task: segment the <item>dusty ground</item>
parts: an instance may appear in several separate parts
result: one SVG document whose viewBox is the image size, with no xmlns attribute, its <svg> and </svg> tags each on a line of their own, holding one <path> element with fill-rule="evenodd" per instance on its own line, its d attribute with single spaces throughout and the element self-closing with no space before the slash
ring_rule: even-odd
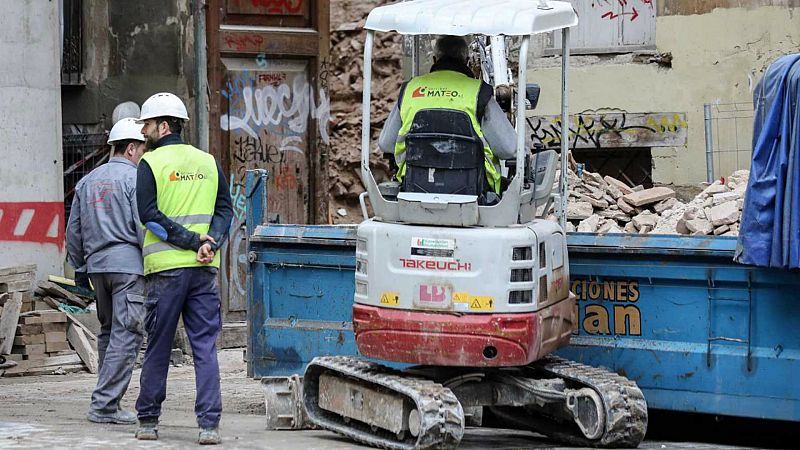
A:
<svg viewBox="0 0 800 450">
<path fill-rule="evenodd" d="M 92 449 L 122 448 L 131 449 L 176 449 L 196 446 L 197 430 L 193 415 L 194 379 L 192 365 L 171 368 L 168 386 L 168 395 L 161 421 L 159 441 L 141 443 L 132 437 L 135 426 L 101 425 L 86 421 L 85 416 L 95 376 L 87 373 L 64 375 L 12 378 L 0 378 L 0 448 L 39 449 L 83 448 Z M 284 450 L 347 449 L 364 448 L 324 431 L 265 431 L 263 396 L 259 382 L 247 378 L 241 350 L 220 351 L 220 357 L 224 412 L 221 427 L 224 442 L 221 448 L 250 448 Z M 467 450 L 488 449 L 511 449 L 554 448 L 553 443 L 532 433 L 490 429 L 468 429 L 461 448 Z M 640 448 L 699 448 L 703 449 L 722 448 L 719 444 L 696 444 L 672 441 L 673 436 L 666 436 L 667 441 L 657 440 L 646 441 Z M 137 370 L 123 406 L 131 409 L 138 392 L 139 369 Z"/>
</svg>

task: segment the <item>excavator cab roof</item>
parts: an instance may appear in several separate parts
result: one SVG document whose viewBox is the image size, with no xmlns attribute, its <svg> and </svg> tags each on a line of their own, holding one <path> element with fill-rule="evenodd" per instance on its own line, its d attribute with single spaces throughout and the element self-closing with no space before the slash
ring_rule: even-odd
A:
<svg viewBox="0 0 800 450">
<path fill-rule="evenodd" d="M 392 31 L 407 35 L 457 35 L 462 36 L 470 34 L 520 36 L 549 32 L 578 25 L 578 18 L 571 4 L 565 1 L 533 0 L 416 0 L 400 2 L 375 8 L 369 14 L 364 27 L 369 30 L 385 32 Z"/>
</svg>

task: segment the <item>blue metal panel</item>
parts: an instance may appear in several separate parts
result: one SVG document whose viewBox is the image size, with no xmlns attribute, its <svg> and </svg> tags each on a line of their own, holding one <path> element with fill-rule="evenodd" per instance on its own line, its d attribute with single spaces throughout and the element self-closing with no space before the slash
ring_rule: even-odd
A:
<svg viewBox="0 0 800 450">
<path fill-rule="evenodd" d="M 800 388 L 795 381 L 800 373 L 800 335 L 795 330 L 800 307 L 795 293 L 800 286 L 798 273 L 745 266 L 732 262 L 736 239 L 660 236 L 624 237 L 573 234 L 568 237 L 572 290 L 578 294 L 579 334 L 573 338 L 571 346 L 558 352 L 563 356 L 592 365 L 603 366 L 624 374 L 640 385 L 651 408 L 791 420 L 800 420 Z"/>
</svg>

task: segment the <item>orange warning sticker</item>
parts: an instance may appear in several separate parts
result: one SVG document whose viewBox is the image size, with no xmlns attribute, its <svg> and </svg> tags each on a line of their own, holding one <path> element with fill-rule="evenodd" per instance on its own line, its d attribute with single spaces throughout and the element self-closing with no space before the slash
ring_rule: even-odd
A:
<svg viewBox="0 0 800 450">
<path fill-rule="evenodd" d="M 453 303 L 465 303 L 469 305 L 469 310 L 476 311 L 490 311 L 494 310 L 495 298 L 490 296 L 477 296 L 462 292 L 453 293 Z"/>
<path fill-rule="evenodd" d="M 393 306 L 399 306 L 399 293 L 386 291 L 381 294 L 380 300 L 380 304 L 384 305 Z"/>
</svg>

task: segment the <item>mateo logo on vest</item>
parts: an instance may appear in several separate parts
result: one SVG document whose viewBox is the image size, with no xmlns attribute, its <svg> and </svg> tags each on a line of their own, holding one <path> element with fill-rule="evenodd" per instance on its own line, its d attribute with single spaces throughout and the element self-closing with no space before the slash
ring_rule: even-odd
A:
<svg viewBox="0 0 800 450">
<path fill-rule="evenodd" d="M 415 89 L 412 93 L 412 98 L 427 97 L 450 97 L 455 98 L 461 96 L 461 93 L 459 91 L 453 90 L 446 88 L 431 88 L 422 86 Z"/>
<path fill-rule="evenodd" d="M 208 179 L 207 175 L 199 172 L 195 173 L 189 173 L 174 171 L 172 171 L 169 176 L 169 180 L 174 182 L 175 181 L 200 181 Z"/>
</svg>

